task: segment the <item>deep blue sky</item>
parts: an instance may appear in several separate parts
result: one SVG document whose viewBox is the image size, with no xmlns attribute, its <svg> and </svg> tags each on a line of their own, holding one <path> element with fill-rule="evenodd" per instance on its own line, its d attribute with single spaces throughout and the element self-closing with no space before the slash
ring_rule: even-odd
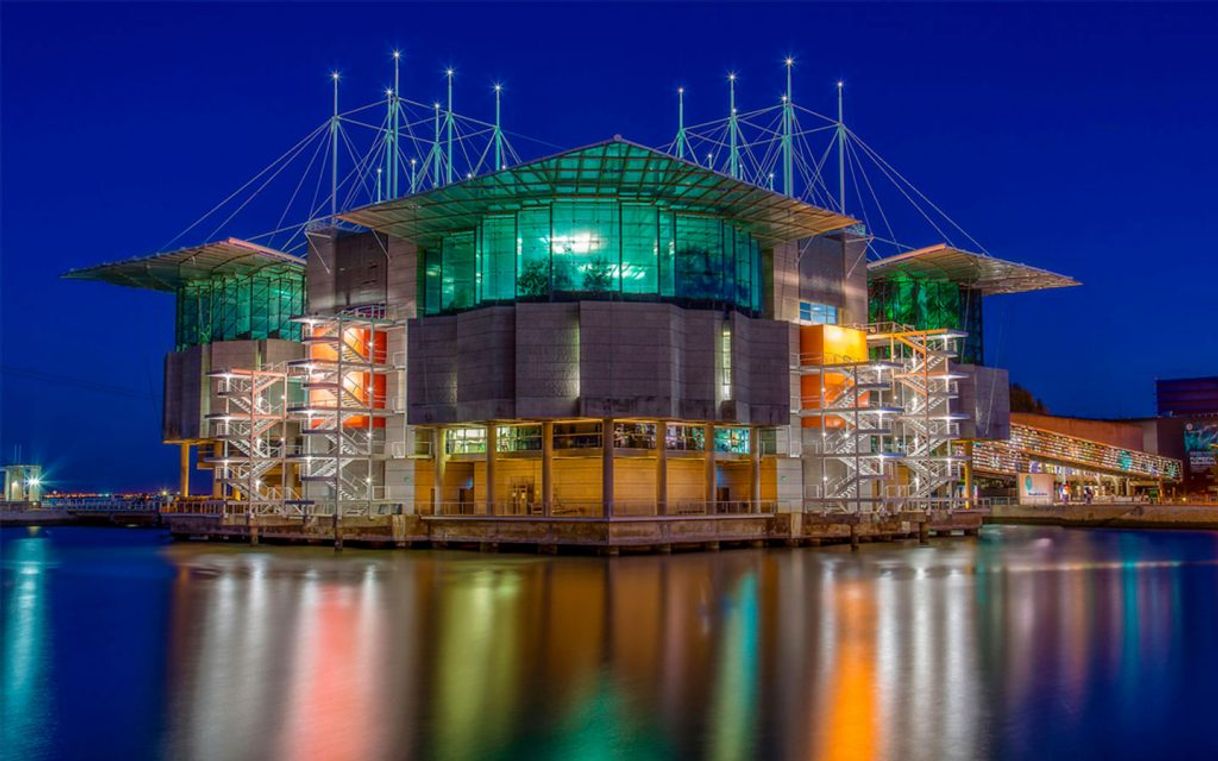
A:
<svg viewBox="0 0 1218 761">
<path fill-rule="evenodd" d="M 458 111 L 489 116 L 488 84 L 506 82 L 505 122 L 511 129 L 568 147 L 619 134 L 653 146 L 672 138 L 674 87 L 688 87 L 692 122 L 720 116 L 724 72 L 738 71 L 745 107 L 762 104 L 780 91 L 784 54 L 797 57 L 796 100 L 829 111 L 834 81 L 848 82 L 848 123 L 994 254 L 1073 275 L 1086 285 L 1066 291 L 994 298 L 987 306 L 987 357 L 1063 414 L 1111 417 L 1153 413 L 1153 378 L 1218 373 L 1214 231 L 1218 156 L 1218 5 L 1097 5 L 593 6 L 369 6 L 5 5 L 0 10 L 2 85 L 2 208 L 0 461 L 17 446 L 48 465 L 60 486 L 153 488 L 174 483 L 176 453 L 159 443 L 161 362 L 172 341 L 172 297 L 56 278 L 67 268 L 153 252 L 328 115 L 328 71 L 343 70 L 345 103 L 374 101 L 389 81 L 388 51 L 405 50 L 403 94 L 424 101 L 441 95 L 443 66 L 458 68 Z"/>
</svg>

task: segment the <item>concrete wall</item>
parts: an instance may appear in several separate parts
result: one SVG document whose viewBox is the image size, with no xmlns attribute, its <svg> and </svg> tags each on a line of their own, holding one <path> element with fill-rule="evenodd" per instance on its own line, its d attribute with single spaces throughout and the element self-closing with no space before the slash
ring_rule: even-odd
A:
<svg viewBox="0 0 1218 761">
<path fill-rule="evenodd" d="M 782 323 L 707 310 L 686 310 L 669 304 L 598 302 L 527 304 L 490 307 L 454 315 L 411 319 L 408 328 L 409 424 L 427 424 L 510 419 L 582 417 L 635 417 L 726 421 L 769 425 L 789 423 L 788 326 Z M 722 374 L 725 318 L 732 334 L 730 390 L 724 394 Z"/>
<path fill-rule="evenodd" d="M 969 415 L 970 419 L 959 424 L 961 438 L 985 440 L 1005 440 L 1009 438 L 1011 418 L 1009 392 L 1009 375 L 1006 369 L 954 363 L 953 368 L 968 374 L 967 378 L 958 381 L 959 400 L 953 408 Z"/>
<path fill-rule="evenodd" d="M 162 439 L 167 442 L 208 438 L 205 415 L 222 410 L 222 403 L 212 392 L 212 380 L 207 377 L 209 373 L 232 369 L 260 369 L 303 357 L 303 345 L 296 342 L 277 339 L 220 342 L 187 348 L 182 351 L 169 353 L 165 359 Z"/>
<path fill-rule="evenodd" d="M 331 229 L 309 232 L 309 250 L 306 264 L 307 290 L 306 308 L 311 314 L 329 314 L 350 306 L 373 304 L 387 304 L 392 307 L 392 315 L 404 319 L 414 317 L 417 293 L 417 249 L 411 242 L 370 232 L 350 233 Z"/>
<path fill-rule="evenodd" d="M 780 320 L 798 321 L 798 302 L 807 301 L 831 305 L 839 308 L 839 322 L 846 325 L 867 322 L 866 238 L 851 233 L 838 232 L 777 246 L 772 253 L 772 278 L 766 303 L 766 314 Z"/>
</svg>

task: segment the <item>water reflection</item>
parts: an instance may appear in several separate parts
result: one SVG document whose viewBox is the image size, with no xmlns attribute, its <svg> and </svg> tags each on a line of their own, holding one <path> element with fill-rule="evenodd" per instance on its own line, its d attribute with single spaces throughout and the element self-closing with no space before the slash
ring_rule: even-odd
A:
<svg viewBox="0 0 1218 761">
<path fill-rule="evenodd" d="M 981 539 L 863 549 L 743 551 L 605 560 L 441 553 L 258 549 L 162 544 L 158 535 L 59 529 L 41 534 L 3 532 L 4 742 L 19 757 L 106 757 L 125 728 L 136 757 L 332 759 L 397 758 L 475 759 L 627 757 L 885 759 L 1213 756 L 1218 743 L 1207 729 L 1209 709 L 1217 703 L 1218 540 L 1214 534 L 1063 531 L 1054 529 L 986 530 Z M 65 609 L 100 572 L 109 595 L 126 598 L 123 618 L 105 617 L 106 634 L 142 642 L 141 665 L 90 665 L 86 656 L 106 649 L 87 635 L 98 611 Z M 67 697 L 100 679 L 112 701 L 142 708 L 133 715 L 95 712 Z"/>
</svg>

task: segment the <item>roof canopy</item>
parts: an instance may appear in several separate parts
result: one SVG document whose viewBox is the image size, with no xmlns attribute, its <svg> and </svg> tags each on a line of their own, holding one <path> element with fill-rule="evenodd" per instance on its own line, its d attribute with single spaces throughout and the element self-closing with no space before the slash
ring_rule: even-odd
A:
<svg viewBox="0 0 1218 761">
<path fill-rule="evenodd" d="M 247 275 L 269 267 L 281 266 L 299 270 L 304 269 L 304 260 L 294 255 L 235 238 L 221 240 L 175 251 L 71 270 L 62 276 L 70 279 L 93 280 L 131 287 L 173 292 L 183 283 L 223 275 Z"/>
<path fill-rule="evenodd" d="M 739 224 L 763 243 L 772 244 L 809 237 L 855 224 L 856 220 L 733 178 L 658 151 L 616 138 L 436 189 L 340 214 L 347 221 L 424 244 L 447 232 L 472 229 L 483 215 L 512 211 L 546 202 L 553 198 L 613 198 L 627 201 L 660 202 L 673 210 L 716 214 Z"/>
<path fill-rule="evenodd" d="M 966 251 L 944 244 L 939 244 L 869 262 L 868 275 L 870 280 L 884 280 L 899 274 L 916 277 L 945 278 L 979 291 L 984 295 L 1014 293 L 1080 285 L 1072 278 L 1038 268 Z"/>
</svg>

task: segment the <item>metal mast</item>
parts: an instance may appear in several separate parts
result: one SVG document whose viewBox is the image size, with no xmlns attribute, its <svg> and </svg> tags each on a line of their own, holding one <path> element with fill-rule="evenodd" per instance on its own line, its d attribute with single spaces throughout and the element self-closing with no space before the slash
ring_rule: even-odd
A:
<svg viewBox="0 0 1218 761">
<path fill-rule="evenodd" d="M 845 84 L 841 81 L 837 81 L 837 128 L 838 150 L 839 210 L 844 215 L 846 211 L 845 170 L 845 131 L 843 117 L 843 88 Z"/>
<path fill-rule="evenodd" d="M 786 71 L 786 92 L 783 98 L 782 140 L 783 180 L 783 194 L 790 196 L 794 196 L 792 144 L 792 135 L 794 118 L 792 100 L 792 76 L 793 58 L 789 57 L 785 59 Z"/>
<path fill-rule="evenodd" d="M 392 198 L 392 178 L 394 174 L 394 168 L 396 161 L 396 136 L 395 132 L 396 120 L 395 90 L 389 88 L 386 92 L 387 102 L 387 127 L 385 135 L 385 157 L 383 170 L 385 182 L 385 196 Z M 377 172 L 379 181 L 383 169 L 378 167 Z"/>
<path fill-rule="evenodd" d="M 679 159 L 684 159 L 685 153 L 689 147 L 684 122 L 684 87 L 678 87 L 678 129 L 676 139 L 676 154 Z"/>
<path fill-rule="evenodd" d="M 336 217 L 337 205 L 338 162 L 339 116 L 338 88 L 339 74 L 336 70 L 332 73 L 333 89 L 333 113 L 331 121 L 331 151 L 332 155 L 331 166 L 331 181 L 330 214 L 332 223 Z"/>
<path fill-rule="evenodd" d="M 393 54 L 394 66 L 394 78 L 393 89 L 391 93 L 391 102 L 390 131 L 392 148 L 389 159 L 390 165 L 388 169 L 388 198 L 395 198 L 399 195 L 398 179 L 399 124 L 400 112 L 400 64 L 401 52 L 395 50 Z"/>
<path fill-rule="evenodd" d="M 737 113 L 735 102 L 735 84 L 736 76 L 734 72 L 728 75 L 730 95 L 729 104 L 730 109 L 729 116 L 729 168 L 731 177 L 739 180 L 739 163 Z"/>
<path fill-rule="evenodd" d="M 443 161 L 443 156 L 440 149 L 440 102 L 434 102 L 434 139 L 433 144 L 434 162 L 433 162 L 435 169 L 433 177 L 433 187 L 438 187 L 441 180 L 441 165 Z"/>
<path fill-rule="evenodd" d="M 502 87 L 499 83 L 494 85 L 495 99 L 495 123 L 493 136 L 495 153 L 495 157 L 494 172 L 504 168 L 502 150 L 501 109 L 501 93 Z"/>
<path fill-rule="evenodd" d="M 453 148 L 454 130 L 452 100 L 452 87 L 454 70 L 450 68 L 446 70 L 447 82 L 447 97 L 446 130 L 447 135 L 446 144 L 446 184 L 451 184 L 453 180 L 452 176 L 453 164 Z"/>
</svg>

